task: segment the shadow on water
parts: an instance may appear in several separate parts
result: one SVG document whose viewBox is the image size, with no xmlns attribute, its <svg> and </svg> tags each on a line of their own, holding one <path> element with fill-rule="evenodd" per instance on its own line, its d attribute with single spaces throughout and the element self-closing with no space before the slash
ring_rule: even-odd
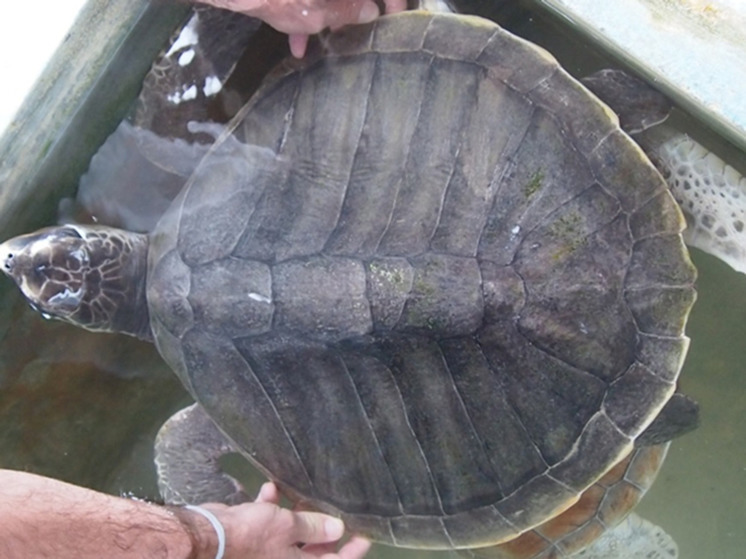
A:
<svg viewBox="0 0 746 559">
<path fill-rule="evenodd" d="M 27 470 L 116 494 L 125 493 L 148 498 L 157 498 L 151 443 L 158 428 L 169 415 L 190 401 L 188 396 L 151 345 L 122 336 L 88 333 L 61 323 L 46 321 L 29 309 L 9 280 L 2 280 L 0 295 L 0 467 Z M 701 403 L 702 425 L 699 430 L 673 442 L 664 470 L 638 510 L 670 533 L 679 544 L 682 559 L 713 557 L 724 559 L 741 557 L 746 544 L 742 523 L 746 515 L 746 376 L 742 368 L 746 360 L 745 328 L 746 318 L 746 278 L 710 257 L 695 251 L 693 258 L 700 271 L 698 286 L 699 296 L 687 330 L 693 341 L 681 380 L 682 389 Z M 522 35 L 541 43 L 564 60 L 572 73 L 582 75 L 608 63 L 581 43 L 570 40 L 555 22 L 514 5 L 497 20 Z M 431 557 L 453 557 L 452 553 L 397 550 L 377 546 L 369 557 L 412 559 Z M 256 487 L 262 480 L 242 466 L 249 485 Z M 471 2 L 479 10 L 492 9 L 488 2 Z"/>
</svg>

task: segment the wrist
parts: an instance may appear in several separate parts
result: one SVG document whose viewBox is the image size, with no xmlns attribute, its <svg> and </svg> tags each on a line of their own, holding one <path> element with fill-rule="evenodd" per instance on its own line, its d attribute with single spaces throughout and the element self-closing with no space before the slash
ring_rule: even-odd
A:
<svg viewBox="0 0 746 559">
<path fill-rule="evenodd" d="M 191 543 L 191 550 L 185 559 L 214 559 L 218 556 L 218 552 L 221 548 L 221 542 L 217 527 L 204 515 L 197 511 L 186 507 L 179 506 L 167 507 L 181 524 Z M 223 546 L 224 544 L 224 533 L 223 535 Z"/>
</svg>

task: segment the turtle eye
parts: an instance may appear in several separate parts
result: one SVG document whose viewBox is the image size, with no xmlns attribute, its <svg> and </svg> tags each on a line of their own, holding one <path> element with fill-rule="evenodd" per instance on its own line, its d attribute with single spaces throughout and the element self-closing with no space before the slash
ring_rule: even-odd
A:
<svg viewBox="0 0 746 559">
<path fill-rule="evenodd" d="M 48 279 L 47 265 L 43 264 L 35 264 L 29 273 L 24 274 L 29 285 L 41 288 Z"/>
<path fill-rule="evenodd" d="M 66 256 L 65 267 L 72 271 L 77 271 L 83 266 L 87 265 L 89 261 L 88 252 L 81 248 L 77 249 L 69 252 Z"/>
</svg>

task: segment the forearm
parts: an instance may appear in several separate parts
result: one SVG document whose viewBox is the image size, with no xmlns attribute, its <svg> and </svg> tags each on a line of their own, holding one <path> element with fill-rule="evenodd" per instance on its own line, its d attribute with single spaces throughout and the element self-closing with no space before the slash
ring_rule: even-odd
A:
<svg viewBox="0 0 746 559">
<path fill-rule="evenodd" d="M 163 559 L 200 559 L 214 556 L 216 541 L 198 541 L 196 529 L 190 531 L 189 524 L 202 522 L 188 514 L 176 516 L 168 509 L 143 502 L 110 496 L 57 481 L 21 472 L 0 470 L 0 556 L 9 559 L 83 559 L 92 558 L 127 559 L 143 557 Z"/>
</svg>

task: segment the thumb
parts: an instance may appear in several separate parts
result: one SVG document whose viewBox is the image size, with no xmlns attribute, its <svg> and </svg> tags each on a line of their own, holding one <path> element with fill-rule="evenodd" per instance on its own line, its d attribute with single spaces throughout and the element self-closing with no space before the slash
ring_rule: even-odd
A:
<svg viewBox="0 0 746 559">
<path fill-rule="evenodd" d="M 299 543 L 316 544 L 321 543 L 334 542 L 340 539 L 344 533 L 344 524 L 340 519 L 320 513 L 312 512 L 295 512 L 295 523 L 292 536 L 294 542 Z"/>
</svg>

